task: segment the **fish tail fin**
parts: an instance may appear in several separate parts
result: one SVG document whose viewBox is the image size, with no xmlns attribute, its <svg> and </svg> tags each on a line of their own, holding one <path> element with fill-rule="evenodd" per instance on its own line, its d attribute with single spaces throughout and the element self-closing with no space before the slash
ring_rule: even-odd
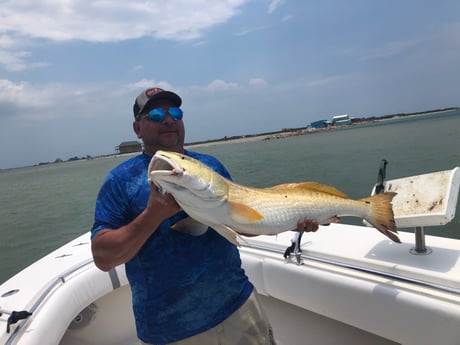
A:
<svg viewBox="0 0 460 345">
<path fill-rule="evenodd" d="M 396 193 L 392 192 L 385 192 L 385 193 L 373 195 L 373 196 L 361 199 L 360 201 L 364 202 L 370 205 L 371 209 L 370 215 L 366 219 L 369 223 L 386 236 L 395 242 L 401 243 L 400 238 L 396 235 L 397 231 L 391 201 L 395 197 Z"/>
</svg>

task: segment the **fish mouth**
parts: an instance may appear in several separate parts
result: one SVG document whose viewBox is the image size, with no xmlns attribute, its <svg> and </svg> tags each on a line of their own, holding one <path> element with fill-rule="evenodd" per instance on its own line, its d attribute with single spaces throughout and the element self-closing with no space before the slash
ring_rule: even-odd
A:
<svg viewBox="0 0 460 345">
<path fill-rule="evenodd" d="M 170 158 L 166 155 L 160 152 L 156 152 L 151 161 L 148 168 L 149 175 L 149 179 L 151 178 L 152 174 L 165 176 L 168 175 L 179 175 L 183 173 L 183 169 L 175 162 L 175 160 Z"/>
</svg>

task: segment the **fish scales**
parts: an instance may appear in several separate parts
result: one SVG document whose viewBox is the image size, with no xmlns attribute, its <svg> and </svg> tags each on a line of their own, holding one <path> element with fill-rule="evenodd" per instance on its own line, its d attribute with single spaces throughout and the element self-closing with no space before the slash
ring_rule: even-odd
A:
<svg viewBox="0 0 460 345">
<path fill-rule="evenodd" d="M 340 214 L 344 216 L 356 214 L 360 209 L 360 217 L 364 218 L 368 216 L 367 208 L 365 204 L 348 199 L 345 199 L 313 191 L 304 190 L 298 191 L 292 189 L 288 190 L 262 190 L 260 191 L 248 189 L 244 192 L 251 195 L 251 198 L 239 198 L 232 194 L 232 190 L 230 187 L 229 194 L 229 200 L 242 202 L 246 199 L 247 205 L 259 211 L 263 216 L 262 220 L 243 228 L 249 234 L 258 234 L 261 228 L 264 228 L 271 232 L 277 233 L 283 230 L 294 230 L 297 225 L 297 221 L 307 214 L 314 214 L 319 224 L 329 223 L 331 214 Z M 253 233 L 255 225 L 259 225 L 257 228 L 257 232 Z"/>
<path fill-rule="evenodd" d="M 164 151 L 158 151 L 151 160 L 149 167 L 149 180 L 161 188 L 164 192 L 171 193 L 187 214 L 198 222 L 211 227 L 234 244 L 238 244 L 237 239 L 238 234 L 251 235 L 271 235 L 290 230 L 296 229 L 298 220 L 308 217 L 317 220 L 320 225 L 334 221 L 343 216 L 352 216 L 365 219 L 384 235 L 396 242 L 400 242 L 396 229 L 391 202 L 396 193 L 389 192 L 357 200 L 349 199 L 345 194 L 333 187 L 314 182 L 288 183 L 266 188 L 254 188 L 240 185 L 221 176 L 199 161 L 179 153 Z"/>
</svg>

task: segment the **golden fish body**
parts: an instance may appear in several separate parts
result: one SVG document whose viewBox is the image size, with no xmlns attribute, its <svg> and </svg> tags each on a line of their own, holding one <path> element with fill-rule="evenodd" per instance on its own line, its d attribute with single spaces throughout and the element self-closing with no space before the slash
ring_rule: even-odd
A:
<svg viewBox="0 0 460 345">
<path fill-rule="evenodd" d="M 359 200 L 349 199 L 341 192 L 333 187 L 314 182 L 308 182 L 284 184 L 266 188 L 253 188 L 237 184 L 221 176 L 199 161 L 180 153 L 159 151 L 153 157 L 149 166 L 149 179 L 164 191 L 172 194 L 177 202 L 188 215 L 197 221 L 213 228 L 230 241 L 237 244 L 237 234 L 252 235 L 272 235 L 282 232 L 296 229 L 298 220 L 307 217 L 317 220 L 319 224 L 326 224 L 342 216 L 352 216 L 365 219 L 376 228 L 395 242 L 401 242 L 397 236 L 391 202 L 396 193 L 383 193 Z"/>
</svg>

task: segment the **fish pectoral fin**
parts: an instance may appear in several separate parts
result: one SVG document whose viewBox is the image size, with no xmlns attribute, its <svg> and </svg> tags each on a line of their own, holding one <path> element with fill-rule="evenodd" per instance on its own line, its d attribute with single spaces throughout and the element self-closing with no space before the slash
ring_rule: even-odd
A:
<svg viewBox="0 0 460 345">
<path fill-rule="evenodd" d="M 180 220 L 170 227 L 172 229 L 176 231 L 189 234 L 193 236 L 198 236 L 203 234 L 207 231 L 208 227 L 208 226 L 202 223 L 201 223 L 190 217 L 186 217 L 186 218 Z"/>
<path fill-rule="evenodd" d="M 228 226 L 224 224 L 216 224 L 211 227 L 213 229 L 223 237 L 236 246 L 240 247 L 240 245 L 237 239 L 239 239 L 247 243 L 239 234 Z"/>
<path fill-rule="evenodd" d="M 324 193 L 338 197 L 348 199 L 347 195 L 336 188 L 331 186 L 322 184 L 318 182 L 301 182 L 299 183 L 290 183 L 277 185 L 269 188 L 270 189 L 304 189 Z"/>
<path fill-rule="evenodd" d="M 263 215 L 253 208 L 242 203 L 229 201 L 228 204 L 230 205 L 231 217 L 236 221 L 242 223 L 250 223 L 258 221 L 263 219 Z"/>
</svg>

